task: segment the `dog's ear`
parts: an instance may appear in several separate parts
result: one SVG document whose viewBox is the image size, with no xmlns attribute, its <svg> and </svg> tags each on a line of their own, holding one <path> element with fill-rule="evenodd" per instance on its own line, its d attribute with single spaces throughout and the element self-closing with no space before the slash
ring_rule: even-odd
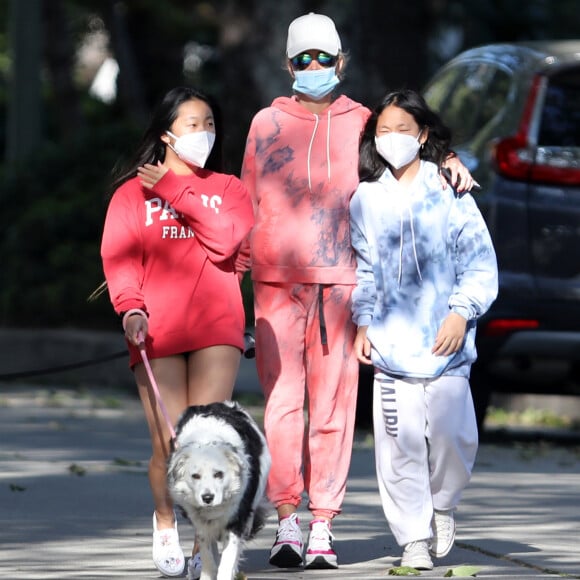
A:
<svg viewBox="0 0 580 580">
<path fill-rule="evenodd" d="M 248 463 L 244 455 L 239 453 L 234 447 L 227 446 L 223 452 L 230 467 L 229 473 L 230 473 L 232 477 L 231 486 L 232 484 L 232 491 L 239 491 L 239 489 L 243 488 L 246 482 L 248 471 Z"/>
<path fill-rule="evenodd" d="M 187 478 L 186 470 L 187 456 L 179 447 L 170 457 L 168 464 L 167 477 L 168 486 L 170 490 L 183 491 L 185 488 L 185 482 Z"/>
</svg>

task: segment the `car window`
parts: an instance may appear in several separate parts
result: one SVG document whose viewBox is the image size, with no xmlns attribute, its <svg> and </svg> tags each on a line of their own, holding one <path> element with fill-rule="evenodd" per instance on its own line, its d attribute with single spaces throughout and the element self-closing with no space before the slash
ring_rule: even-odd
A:
<svg viewBox="0 0 580 580">
<path fill-rule="evenodd" d="M 436 111 L 441 112 L 443 106 L 450 93 L 454 88 L 459 80 L 463 70 L 463 67 L 453 67 L 442 71 L 425 90 L 423 94 L 424 97 L 429 106 Z"/>
<path fill-rule="evenodd" d="M 483 126 L 489 122 L 500 110 L 505 101 L 510 88 L 511 78 L 506 72 L 490 64 L 478 62 L 462 64 L 446 71 L 429 85 L 425 92 L 425 98 L 429 105 L 439 113 L 444 122 L 452 131 L 452 144 L 461 144 L 473 139 Z"/>
<path fill-rule="evenodd" d="M 483 96 L 479 116 L 476 120 L 476 131 L 488 123 L 496 114 L 502 110 L 506 103 L 512 82 L 512 77 L 506 71 L 499 69 L 495 69 L 488 83 L 487 91 Z"/>
<path fill-rule="evenodd" d="M 477 129 L 477 120 L 482 104 L 482 98 L 486 90 L 486 80 L 489 73 L 489 65 L 475 63 L 464 68 L 462 81 L 456 85 L 441 112 L 445 122 L 451 129 L 454 143 L 463 143 L 469 140 L 475 133 Z"/>
<path fill-rule="evenodd" d="M 463 143 L 467 135 L 471 134 L 474 123 L 475 109 L 479 100 L 478 95 L 482 88 L 481 78 L 477 71 L 481 68 L 479 64 L 463 63 L 449 69 L 433 81 L 426 90 L 424 95 L 429 106 L 439 113 L 443 121 L 450 129 L 452 133 L 453 143 Z"/>
<path fill-rule="evenodd" d="M 573 69 L 555 75 L 550 78 L 545 98 L 540 124 L 538 139 L 538 145 L 543 146 L 580 147 L 580 69 Z"/>
</svg>

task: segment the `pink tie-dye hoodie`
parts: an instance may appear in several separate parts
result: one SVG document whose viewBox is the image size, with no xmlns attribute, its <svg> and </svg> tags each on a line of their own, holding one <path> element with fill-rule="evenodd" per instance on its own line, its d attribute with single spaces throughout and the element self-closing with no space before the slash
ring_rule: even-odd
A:
<svg viewBox="0 0 580 580">
<path fill-rule="evenodd" d="M 299 104 L 295 97 L 278 97 L 270 106 L 258 112 L 252 121 L 247 140 L 242 169 L 242 179 L 254 202 L 255 225 L 250 236 L 250 260 L 238 259 L 239 270 L 251 268 L 253 281 L 286 283 L 354 284 L 356 266 L 349 234 L 349 201 L 358 185 L 358 151 L 360 134 L 371 111 L 345 96 L 340 96 L 321 114 L 312 113 Z"/>
</svg>

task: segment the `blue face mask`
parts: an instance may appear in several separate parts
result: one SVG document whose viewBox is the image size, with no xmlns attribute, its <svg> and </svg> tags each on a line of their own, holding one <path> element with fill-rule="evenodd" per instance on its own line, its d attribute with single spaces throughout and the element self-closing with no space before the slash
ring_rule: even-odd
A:
<svg viewBox="0 0 580 580">
<path fill-rule="evenodd" d="M 336 74 L 335 66 L 327 68 L 309 71 L 294 71 L 295 79 L 292 88 L 294 91 L 310 97 L 315 100 L 319 100 L 331 93 L 340 81 Z"/>
</svg>

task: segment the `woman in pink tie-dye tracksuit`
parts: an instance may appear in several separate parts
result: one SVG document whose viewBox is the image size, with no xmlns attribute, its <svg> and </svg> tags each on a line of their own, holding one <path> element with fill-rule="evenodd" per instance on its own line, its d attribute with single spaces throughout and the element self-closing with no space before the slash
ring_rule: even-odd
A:
<svg viewBox="0 0 580 580">
<path fill-rule="evenodd" d="M 352 451 L 359 365 L 352 350 L 356 331 L 351 318 L 351 294 L 356 282 L 356 266 L 349 233 L 349 201 L 358 185 L 358 140 L 371 111 L 346 96 L 333 94 L 346 66 L 340 40 L 332 19 L 312 12 L 293 21 L 288 29 L 287 64 L 293 80 L 294 97 L 277 97 L 270 106 L 256 113 L 248 133 L 241 178 L 253 198 L 255 221 L 246 258 L 237 260 L 240 271 L 251 269 L 254 291 L 257 372 L 266 398 L 264 425 L 272 462 L 267 492 L 278 511 L 279 525 L 269 562 L 278 567 L 335 568 L 339 565 L 330 529 L 332 520 L 341 510 Z M 297 511 L 306 490 L 312 519 L 307 549 L 303 559 L 303 543 Z M 463 166 L 455 159 L 454 172 Z M 462 173 L 463 184 L 471 176 Z M 305 422 L 305 402 L 308 418 Z"/>
</svg>

